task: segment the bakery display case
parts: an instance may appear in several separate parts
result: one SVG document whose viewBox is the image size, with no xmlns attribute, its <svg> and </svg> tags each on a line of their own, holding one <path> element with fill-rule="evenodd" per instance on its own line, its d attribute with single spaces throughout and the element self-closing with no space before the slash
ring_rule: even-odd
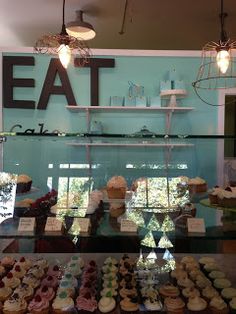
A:
<svg viewBox="0 0 236 314">
<path fill-rule="evenodd" d="M 227 313 L 235 311 L 236 280 L 233 268 L 235 261 L 235 191 L 234 173 L 230 167 L 224 165 L 224 158 L 221 154 L 225 142 L 234 143 L 235 138 L 215 136 L 161 135 L 148 132 L 144 127 L 144 133 L 128 134 L 45 134 L 2 134 L 1 211 L 0 236 L 1 240 L 0 271 L 0 310 L 4 313 L 80 313 L 135 313 L 142 312 L 165 313 Z M 195 217 L 206 229 L 191 231 L 188 224 Z"/>
<path fill-rule="evenodd" d="M 21 252 L 61 252 L 65 251 L 103 252 L 119 252 L 139 252 L 141 243 L 149 230 L 157 245 L 163 234 L 167 234 L 173 245 L 173 252 L 183 252 L 201 253 L 207 250 L 213 253 L 224 252 L 224 246 L 235 239 L 234 176 L 228 177 L 224 165 L 224 156 L 222 156 L 224 142 L 234 143 L 234 137 L 179 135 L 161 135 L 148 132 L 147 127 L 144 132 L 132 134 L 91 134 L 87 133 L 73 134 L 3 134 L 2 149 L 3 153 L 2 172 L 2 203 L 0 233 L 2 239 L 12 240 L 15 244 L 7 248 Z M 16 186 L 11 201 L 5 204 L 4 175 L 10 174 Z M 188 232 L 187 224 L 188 218 L 203 218 L 205 226 L 203 232 Z M 23 217 L 35 217 L 35 229 L 26 233 L 19 231 L 19 220 Z M 56 217 L 61 223 L 61 229 L 53 230 L 45 228 L 47 217 Z M 210 201 L 216 190 L 220 191 L 219 204 Z M 154 222 L 160 227 L 145 228 Z M 143 250 L 148 251 L 150 247 L 144 245 Z M 171 229 L 172 224 L 176 227 Z"/>
</svg>

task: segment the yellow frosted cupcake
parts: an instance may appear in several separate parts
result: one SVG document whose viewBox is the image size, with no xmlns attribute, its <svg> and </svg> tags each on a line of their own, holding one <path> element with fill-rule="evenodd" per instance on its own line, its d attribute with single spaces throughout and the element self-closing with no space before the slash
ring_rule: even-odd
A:
<svg viewBox="0 0 236 314">
<path fill-rule="evenodd" d="M 14 293 L 13 295 L 4 302 L 3 309 L 3 313 L 6 314 L 22 314 L 26 313 L 27 307 L 27 303 L 24 298 L 20 298 L 18 294 Z"/>
</svg>

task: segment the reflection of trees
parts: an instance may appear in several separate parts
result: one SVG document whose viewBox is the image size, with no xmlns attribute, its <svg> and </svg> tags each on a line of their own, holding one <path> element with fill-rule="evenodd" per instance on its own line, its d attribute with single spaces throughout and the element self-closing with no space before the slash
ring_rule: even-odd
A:
<svg viewBox="0 0 236 314">
<path fill-rule="evenodd" d="M 88 194 L 90 190 L 91 185 L 91 181 L 87 178 L 81 178 L 75 177 L 77 178 L 69 178 L 69 187 L 68 184 L 68 180 L 63 180 L 60 185 L 59 190 L 60 188 L 60 197 L 58 201 L 58 203 L 59 207 L 63 207 L 74 206 L 80 207 L 87 206 L 88 200 Z"/>
<path fill-rule="evenodd" d="M 13 213 L 7 213 L 5 212 L 8 208 L 6 204 L 10 201 L 12 200 L 12 194 L 13 188 L 15 184 L 13 183 L 9 183 L 5 185 L 0 187 L 0 207 L 1 209 L 0 216 L 5 218 L 6 217 L 11 215 Z"/>
</svg>

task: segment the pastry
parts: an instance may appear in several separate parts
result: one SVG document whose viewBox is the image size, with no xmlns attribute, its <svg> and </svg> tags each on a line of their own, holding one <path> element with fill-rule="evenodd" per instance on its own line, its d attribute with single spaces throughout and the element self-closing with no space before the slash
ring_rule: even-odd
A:
<svg viewBox="0 0 236 314">
<path fill-rule="evenodd" d="M 27 305 L 27 303 L 24 298 L 20 298 L 18 294 L 14 293 L 4 302 L 3 311 L 4 314 L 22 314 L 26 313 Z"/>
<path fill-rule="evenodd" d="M 34 298 L 31 301 L 28 306 L 28 311 L 32 314 L 37 314 L 39 313 L 44 314 L 48 314 L 49 312 L 49 301 L 46 299 L 41 297 L 40 295 L 36 294 Z"/>
<path fill-rule="evenodd" d="M 9 272 L 2 280 L 7 288 L 8 287 L 9 287 L 13 289 L 17 287 L 17 285 L 18 287 L 20 283 L 20 279 L 14 276 L 12 272 Z"/>
<path fill-rule="evenodd" d="M 41 284 L 44 286 L 51 287 L 55 289 L 58 285 L 59 282 L 58 281 L 57 277 L 53 276 L 49 276 L 51 275 L 48 276 L 43 279 Z"/>
<path fill-rule="evenodd" d="M 161 296 L 165 298 L 166 297 L 175 297 L 179 296 L 180 292 L 178 288 L 178 287 L 175 286 L 170 283 L 166 283 L 168 284 L 163 285 L 159 288 L 159 292 Z"/>
<path fill-rule="evenodd" d="M 73 262 L 69 262 L 71 263 L 67 264 L 66 269 L 67 272 L 71 273 L 74 277 L 79 278 L 82 272 L 82 268 L 80 267 L 79 263 Z"/>
<path fill-rule="evenodd" d="M 78 310 L 84 312 L 82 311 L 94 312 L 97 308 L 97 301 L 95 297 L 95 296 L 88 292 L 84 293 L 81 293 L 81 289 L 80 288 L 80 293 L 76 300 L 76 307 Z"/>
<path fill-rule="evenodd" d="M 125 199 L 126 192 L 127 188 L 127 183 L 124 177 L 120 176 L 113 176 L 107 183 L 107 190 L 108 198 L 111 199 Z"/>
<path fill-rule="evenodd" d="M 209 279 L 204 276 L 199 275 L 196 277 L 196 281 L 195 283 L 198 288 L 203 289 L 208 286 L 211 286 L 212 284 L 212 283 Z"/>
<path fill-rule="evenodd" d="M 75 288 L 71 283 L 70 281 L 63 280 L 62 282 L 61 280 L 59 287 L 57 291 L 57 293 L 64 292 L 64 290 L 67 294 L 69 296 L 73 298 L 75 294 Z"/>
<path fill-rule="evenodd" d="M 229 288 L 225 288 L 221 291 L 221 295 L 227 302 L 233 298 L 236 297 L 236 288 L 230 287 Z"/>
<path fill-rule="evenodd" d="M 134 312 L 138 311 L 139 307 L 138 301 L 136 297 L 132 298 L 129 298 L 128 297 L 124 298 L 124 299 L 120 301 L 120 304 L 121 312 Z"/>
<path fill-rule="evenodd" d="M 26 273 L 26 270 L 19 265 L 20 264 L 15 264 L 14 268 L 12 270 L 13 275 L 18 278 L 20 279 L 23 278 Z"/>
<path fill-rule="evenodd" d="M 61 279 L 62 274 L 62 270 L 60 269 L 58 265 L 53 265 L 55 266 L 50 266 L 47 272 L 48 277 L 49 276 L 53 276 L 59 279 L 60 277 Z"/>
<path fill-rule="evenodd" d="M 6 256 L 2 258 L 1 261 L 0 260 L 2 266 L 8 271 L 12 269 L 14 264 L 15 264 L 15 259 L 9 256 Z"/>
<path fill-rule="evenodd" d="M 177 281 L 178 286 L 181 288 L 187 288 L 187 287 L 189 288 L 194 286 L 194 284 L 192 280 L 191 280 L 187 277 L 180 277 Z"/>
<path fill-rule="evenodd" d="M 186 287 L 188 288 L 184 288 L 182 291 L 182 294 L 186 299 L 195 297 L 196 296 L 200 296 L 200 294 L 199 290 L 194 287 Z"/>
<path fill-rule="evenodd" d="M 188 184 L 189 192 L 192 193 L 203 193 L 207 191 L 207 184 L 205 180 L 199 177 L 194 177 L 196 178 L 192 178 L 188 180 Z"/>
<path fill-rule="evenodd" d="M 26 258 L 24 256 L 20 258 L 19 261 L 17 261 L 16 265 L 20 265 L 21 268 L 27 271 L 29 270 L 29 269 L 32 265 L 32 261 L 30 259 Z"/>
<path fill-rule="evenodd" d="M 41 287 L 37 289 L 36 294 L 41 296 L 41 298 L 48 300 L 50 302 L 52 301 L 55 295 L 55 292 L 53 288 L 52 287 L 44 286 L 39 286 Z"/>
<path fill-rule="evenodd" d="M 200 258 L 199 261 L 200 264 L 203 268 L 204 266 L 205 265 L 211 263 L 216 263 L 215 259 L 211 257 L 205 256 L 204 256 Z"/>
<path fill-rule="evenodd" d="M 111 217 L 116 218 L 124 214 L 125 212 L 125 203 L 123 202 L 110 202 L 109 205 L 109 213 Z"/>
<path fill-rule="evenodd" d="M 210 308 L 212 314 L 228 314 L 229 312 L 228 306 L 227 305 L 221 297 L 217 296 L 212 298 L 209 304 L 209 308 Z"/>
<path fill-rule="evenodd" d="M 40 284 L 40 280 L 37 278 L 32 274 L 27 274 L 23 277 L 22 282 L 23 283 L 27 284 L 31 286 L 33 287 L 31 288 L 35 288 L 39 286 Z"/>
<path fill-rule="evenodd" d="M 35 265 L 29 269 L 27 273 L 27 274 L 31 274 L 35 277 L 39 279 L 41 279 L 45 274 L 44 270 L 39 266 L 37 265 Z"/>
<path fill-rule="evenodd" d="M 203 298 L 208 302 L 214 297 L 219 296 L 219 294 L 217 290 L 215 288 L 211 286 L 208 286 L 204 288 L 201 293 L 202 293 Z"/>
<path fill-rule="evenodd" d="M 30 191 L 32 183 L 32 178 L 25 174 L 20 174 L 19 176 L 18 174 L 17 181 L 17 186 L 16 193 L 25 193 L 29 191 Z"/>
<path fill-rule="evenodd" d="M 230 280 L 229 280 L 225 278 L 218 278 L 220 279 L 215 279 L 214 282 L 214 287 L 221 291 L 221 290 L 225 288 L 229 288 L 231 285 L 231 284 Z"/>
<path fill-rule="evenodd" d="M 112 297 L 104 297 L 106 296 L 102 297 L 101 298 L 98 303 L 98 308 L 101 313 L 114 313 L 114 309 L 116 308 L 116 302 L 114 298 Z"/>
<path fill-rule="evenodd" d="M 183 314 L 184 312 L 185 303 L 184 302 L 180 297 L 167 297 L 166 299 L 165 297 L 164 303 L 166 307 L 167 311 L 167 314 Z"/>
<path fill-rule="evenodd" d="M 230 313 L 232 314 L 236 314 L 236 297 L 232 298 L 232 299 L 229 303 Z"/>
<path fill-rule="evenodd" d="M 5 284 L 1 279 L 0 284 L 0 301 L 2 302 L 6 300 L 12 293 L 12 289 L 11 288 L 6 286 Z"/>
<path fill-rule="evenodd" d="M 211 272 L 208 274 L 208 277 L 213 280 L 217 279 L 218 278 L 225 278 L 226 276 L 224 272 L 215 270 Z"/>
<path fill-rule="evenodd" d="M 218 202 L 219 206 L 229 208 L 235 208 L 236 206 L 236 188 L 234 187 L 228 187 L 225 189 L 223 189 L 219 191 L 217 195 L 218 199 Z"/>
<path fill-rule="evenodd" d="M 203 271 L 207 274 L 211 272 L 212 271 L 216 270 L 220 270 L 220 268 L 218 264 L 216 263 L 207 263 L 209 264 L 205 264 L 203 268 Z"/>
<path fill-rule="evenodd" d="M 146 298 L 144 302 L 144 305 L 147 311 L 150 311 L 155 313 L 157 311 L 162 311 L 163 307 L 163 305 L 160 299 L 156 298 Z"/>
<path fill-rule="evenodd" d="M 194 314 L 205 314 L 210 313 L 207 310 L 207 303 L 203 298 L 196 296 L 194 298 L 190 298 L 187 303 L 187 308 L 189 312 L 189 313 Z"/>
<path fill-rule="evenodd" d="M 61 292 L 57 295 L 52 304 L 52 313 L 55 314 L 65 314 L 72 313 L 72 312 L 74 309 L 74 302 L 72 298 L 64 291 L 62 292 Z"/>
<path fill-rule="evenodd" d="M 27 302 L 32 299 L 32 298 L 34 294 L 34 289 L 30 286 L 26 284 L 22 283 L 14 290 L 15 291 L 13 292 L 18 294 L 20 298 L 24 298 Z"/>
</svg>

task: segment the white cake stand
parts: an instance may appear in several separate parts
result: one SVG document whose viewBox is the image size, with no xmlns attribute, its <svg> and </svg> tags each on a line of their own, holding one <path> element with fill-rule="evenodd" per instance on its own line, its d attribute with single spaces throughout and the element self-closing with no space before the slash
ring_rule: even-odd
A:
<svg viewBox="0 0 236 314">
<path fill-rule="evenodd" d="M 184 98 L 187 94 L 186 90 L 182 89 L 170 89 L 172 90 L 167 90 L 161 91 L 160 96 L 164 99 L 170 99 L 168 106 L 169 107 L 177 107 L 177 98 Z"/>
</svg>

